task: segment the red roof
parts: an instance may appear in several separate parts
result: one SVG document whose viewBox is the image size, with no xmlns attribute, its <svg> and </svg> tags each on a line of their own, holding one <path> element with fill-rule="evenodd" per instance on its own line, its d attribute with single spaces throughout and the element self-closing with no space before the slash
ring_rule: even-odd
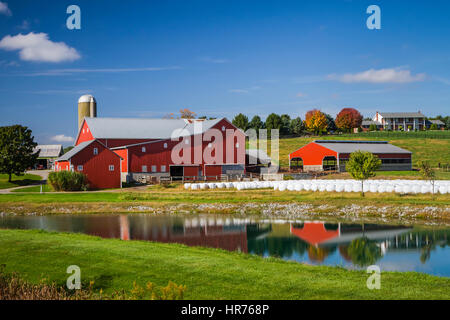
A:
<svg viewBox="0 0 450 320">
<path fill-rule="evenodd" d="M 295 235 L 305 241 L 311 244 L 316 245 L 331 239 L 334 238 L 339 237 L 339 230 L 326 230 L 324 222 L 305 222 L 302 228 L 296 228 L 291 224 L 291 233 Z"/>
</svg>

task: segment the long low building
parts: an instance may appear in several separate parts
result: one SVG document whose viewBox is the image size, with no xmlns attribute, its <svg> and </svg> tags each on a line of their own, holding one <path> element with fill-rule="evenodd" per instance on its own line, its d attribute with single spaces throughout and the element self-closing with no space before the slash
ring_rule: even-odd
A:
<svg viewBox="0 0 450 320">
<path fill-rule="evenodd" d="M 368 151 L 378 156 L 382 162 L 380 170 L 389 171 L 412 170 L 412 153 L 409 151 L 396 146 L 392 145 L 385 141 L 357 141 L 351 140 L 347 141 L 325 140 L 316 140 L 289 154 L 289 163 L 290 169 L 299 169 L 303 171 L 327 171 L 336 170 L 341 172 L 345 171 L 345 166 L 352 152 L 359 151 Z"/>
</svg>

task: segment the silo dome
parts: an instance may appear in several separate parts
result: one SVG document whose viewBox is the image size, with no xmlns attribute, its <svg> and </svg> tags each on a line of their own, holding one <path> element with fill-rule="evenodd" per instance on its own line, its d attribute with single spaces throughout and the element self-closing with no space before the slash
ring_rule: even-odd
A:
<svg viewBox="0 0 450 320">
<path fill-rule="evenodd" d="M 82 96 L 81 96 L 78 101 L 78 103 L 92 102 L 96 102 L 95 98 L 93 98 L 95 97 L 89 94 L 87 94 Z"/>
</svg>

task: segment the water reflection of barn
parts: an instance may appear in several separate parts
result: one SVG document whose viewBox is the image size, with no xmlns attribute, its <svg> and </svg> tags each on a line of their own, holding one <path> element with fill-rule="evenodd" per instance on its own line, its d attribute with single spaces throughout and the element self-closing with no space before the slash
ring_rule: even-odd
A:
<svg viewBox="0 0 450 320">
<path fill-rule="evenodd" d="M 145 240 L 169 243 L 179 243 L 191 246 L 202 246 L 215 248 L 219 248 L 231 251 L 237 251 L 248 252 L 247 243 L 247 229 L 245 223 L 226 223 L 221 219 L 211 218 L 173 219 L 171 222 L 166 219 L 153 219 L 150 221 L 144 217 L 136 216 L 128 216 L 127 220 L 129 233 L 129 239 L 136 240 Z M 128 229 L 122 223 L 121 228 Z"/>
</svg>

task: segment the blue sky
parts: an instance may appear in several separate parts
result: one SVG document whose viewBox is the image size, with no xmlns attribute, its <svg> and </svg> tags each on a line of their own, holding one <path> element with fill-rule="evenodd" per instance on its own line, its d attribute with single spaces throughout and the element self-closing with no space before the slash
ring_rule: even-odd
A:
<svg viewBox="0 0 450 320">
<path fill-rule="evenodd" d="M 303 118 L 307 109 L 318 108 L 334 116 L 344 107 L 355 107 L 365 116 L 372 116 L 375 111 L 421 111 L 428 116 L 450 113 L 450 23 L 448 16 L 450 1 L 316 1 L 252 1 L 248 0 L 168 1 L 64 1 L 0 0 L 0 125 L 24 124 L 32 129 L 38 142 L 71 144 L 77 129 L 77 98 L 84 93 L 94 94 L 98 104 L 98 117 L 160 117 L 186 107 L 202 115 L 231 118 L 240 111 L 250 116 L 257 114 L 264 118 L 272 112 L 285 113 Z M 66 7 L 76 3 L 81 9 L 81 30 L 69 30 L 66 26 Z M 366 7 L 376 3 L 381 9 L 381 30 L 369 30 L 366 26 Z"/>
</svg>

